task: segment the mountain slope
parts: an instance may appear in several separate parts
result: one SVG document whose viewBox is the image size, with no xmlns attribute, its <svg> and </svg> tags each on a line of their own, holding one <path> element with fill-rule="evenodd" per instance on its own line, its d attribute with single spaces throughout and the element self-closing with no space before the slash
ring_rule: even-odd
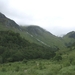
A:
<svg viewBox="0 0 75 75">
<path fill-rule="evenodd" d="M 72 31 L 68 33 L 64 36 L 63 37 L 64 43 L 65 41 L 66 46 L 70 46 L 71 44 L 75 42 L 75 31 Z"/>
<path fill-rule="evenodd" d="M 13 28 L 20 29 L 19 25 L 14 22 L 13 20 L 9 19 L 4 15 L 1 13 L 0 14 L 0 25 L 1 25 L 5 26 L 9 28 Z"/>
<path fill-rule="evenodd" d="M 45 46 L 52 47 L 57 47 L 61 49 L 66 48 L 65 43 L 64 45 L 63 39 L 55 36 L 49 32 L 44 29 L 40 28 L 42 27 L 36 26 L 20 26 L 14 22 L 14 21 L 9 19 L 4 15 L 1 13 L 0 14 L 0 32 L 2 30 L 6 31 L 4 30 L 12 30 L 12 31 L 20 33 L 21 37 L 22 37 L 33 43 L 34 43 Z"/>
<path fill-rule="evenodd" d="M 23 31 L 19 25 L 15 22 L 14 21 L 7 18 L 4 14 L 0 13 L 0 31 L 4 30 L 3 31 L 9 30 L 13 30 L 12 31 L 20 33 L 20 35 L 29 41 L 32 42 L 39 44 L 40 44 L 37 40 L 32 37 L 31 38 L 31 34 L 30 36 L 26 31 Z"/>
<path fill-rule="evenodd" d="M 54 47 L 54 49 L 50 47 L 51 48 L 41 46 L 33 43 L 28 42 L 28 41 L 21 37 L 19 33 L 15 33 L 15 32 L 8 30 L 10 31 L 0 31 L 0 62 L 4 63 L 5 62 L 9 62 L 20 61 L 24 59 L 28 59 L 26 60 L 31 59 L 35 59 L 39 58 L 48 59 L 52 58 L 56 55 L 55 52 L 56 51 Z"/>
<path fill-rule="evenodd" d="M 63 39 L 60 38 L 52 34 L 44 29 L 43 29 L 38 26 L 26 26 L 28 27 L 23 27 L 24 30 L 28 32 L 28 33 L 32 35 L 32 37 L 34 37 L 39 41 L 43 43 L 48 46 L 55 47 L 57 47 L 61 49 L 63 48 L 67 48 L 66 47 L 64 44 Z"/>
</svg>

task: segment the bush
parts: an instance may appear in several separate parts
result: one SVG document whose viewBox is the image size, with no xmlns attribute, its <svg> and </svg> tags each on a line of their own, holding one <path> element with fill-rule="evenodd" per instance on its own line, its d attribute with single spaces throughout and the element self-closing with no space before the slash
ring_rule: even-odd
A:
<svg viewBox="0 0 75 75">
<path fill-rule="evenodd" d="M 40 62 L 39 65 L 38 65 L 40 70 L 45 69 L 46 68 L 43 63 Z"/>
<path fill-rule="evenodd" d="M 1 72 L 2 70 L 2 72 L 6 72 L 6 68 L 2 68 Z"/>
<path fill-rule="evenodd" d="M 54 58 L 54 60 L 60 61 L 61 59 L 62 61 L 62 56 L 60 55 L 56 55 Z"/>
<path fill-rule="evenodd" d="M 27 59 L 23 59 L 23 63 L 27 64 L 28 60 Z"/>
<path fill-rule="evenodd" d="M 0 57 L 0 61 L 1 65 L 3 62 L 3 60 L 1 56 Z"/>
<path fill-rule="evenodd" d="M 16 66 L 15 71 L 17 71 L 18 72 L 20 68 L 19 66 Z"/>
<path fill-rule="evenodd" d="M 70 64 L 75 65 L 75 61 L 71 61 L 73 62 Z"/>
<path fill-rule="evenodd" d="M 70 66 L 70 62 L 69 61 L 65 61 L 67 62 L 64 62 L 63 66 L 64 64 L 64 67 Z"/>
<path fill-rule="evenodd" d="M 54 72 L 50 72 L 48 73 L 46 74 L 48 75 L 54 75 Z"/>
</svg>

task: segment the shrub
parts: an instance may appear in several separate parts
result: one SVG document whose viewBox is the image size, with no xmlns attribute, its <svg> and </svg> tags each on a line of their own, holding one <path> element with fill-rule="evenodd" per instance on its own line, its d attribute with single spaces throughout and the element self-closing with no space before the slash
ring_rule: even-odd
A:
<svg viewBox="0 0 75 75">
<path fill-rule="evenodd" d="M 54 73 L 53 72 L 49 72 L 49 73 L 46 74 L 48 75 L 54 75 Z"/>
<path fill-rule="evenodd" d="M 2 70 L 2 72 L 6 72 L 6 68 L 2 68 L 1 72 Z"/>
<path fill-rule="evenodd" d="M 71 61 L 73 62 L 70 64 L 75 65 L 75 61 Z"/>
<path fill-rule="evenodd" d="M 65 61 L 67 62 L 64 62 L 63 66 L 64 64 L 64 67 L 70 66 L 70 62 L 69 61 Z"/>
<path fill-rule="evenodd" d="M 45 69 L 46 68 L 43 63 L 40 62 L 39 65 L 38 65 L 40 70 Z"/>
<path fill-rule="evenodd" d="M 1 65 L 3 62 L 3 60 L 1 56 L 0 57 L 0 61 Z"/>
<path fill-rule="evenodd" d="M 60 55 L 56 55 L 54 58 L 54 60 L 60 61 L 61 59 L 62 61 L 62 56 Z"/>
<path fill-rule="evenodd" d="M 19 66 L 16 66 L 15 71 L 17 71 L 18 72 L 20 68 Z"/>
<path fill-rule="evenodd" d="M 23 59 L 23 63 L 26 63 L 27 65 L 28 60 L 27 59 Z"/>
</svg>

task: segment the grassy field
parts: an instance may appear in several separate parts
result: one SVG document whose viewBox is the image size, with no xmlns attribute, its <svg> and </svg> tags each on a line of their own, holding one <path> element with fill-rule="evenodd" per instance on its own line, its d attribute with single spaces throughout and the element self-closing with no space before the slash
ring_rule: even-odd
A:
<svg viewBox="0 0 75 75">
<path fill-rule="evenodd" d="M 43 59 L 45 60 L 33 60 L 18 62 L 10 63 L 0 64 L 0 75 L 75 75 L 75 65 L 69 64 L 68 62 L 64 62 L 64 64 L 61 60 L 60 62 L 55 61 L 47 60 Z"/>
</svg>

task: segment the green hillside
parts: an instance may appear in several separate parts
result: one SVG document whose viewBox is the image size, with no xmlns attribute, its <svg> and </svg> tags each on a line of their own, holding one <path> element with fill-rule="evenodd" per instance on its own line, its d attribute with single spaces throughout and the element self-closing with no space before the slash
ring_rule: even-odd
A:
<svg viewBox="0 0 75 75">
<path fill-rule="evenodd" d="M 58 37 L 54 35 L 42 28 L 38 26 L 20 26 L 14 22 L 14 21 L 9 19 L 4 15 L 1 13 L 0 14 L 0 30 L 5 30 L 3 31 L 8 30 L 12 30 L 12 31 L 20 33 L 21 37 L 25 37 L 24 38 L 32 43 L 36 43 L 36 44 L 44 46 L 43 45 L 50 47 L 56 47 L 60 49 L 63 49 L 67 47 L 65 45 L 61 38 Z"/>
<path fill-rule="evenodd" d="M 61 49 L 62 49 L 66 48 L 65 43 L 64 45 L 63 39 L 54 35 L 42 28 L 38 26 L 27 26 L 25 27 L 26 26 L 22 27 L 24 31 L 27 31 L 32 37 L 36 38 L 36 40 L 47 46 L 52 47 L 57 47 Z"/>
<path fill-rule="evenodd" d="M 75 31 L 71 31 L 73 32 L 70 32 L 63 36 L 63 40 L 64 40 L 66 46 L 69 46 L 75 42 Z"/>
<path fill-rule="evenodd" d="M 27 26 L 20 26 L 15 22 L 14 21 L 9 19 L 4 15 L 1 13 L 0 14 L 0 31 L 7 31 L 8 30 L 13 31 L 20 34 L 21 37 L 25 39 L 31 43 L 33 43 L 37 44 L 41 46 L 52 47 L 56 49 L 57 47 L 58 51 L 60 48 L 61 51 L 59 52 L 62 52 L 66 50 L 67 52 L 67 47 L 70 46 L 71 46 L 71 45 L 75 40 L 75 35 L 74 37 L 75 33 L 74 31 L 69 33 L 62 37 L 58 37 L 52 34 L 46 30 L 38 26 L 33 25 Z"/>
</svg>

